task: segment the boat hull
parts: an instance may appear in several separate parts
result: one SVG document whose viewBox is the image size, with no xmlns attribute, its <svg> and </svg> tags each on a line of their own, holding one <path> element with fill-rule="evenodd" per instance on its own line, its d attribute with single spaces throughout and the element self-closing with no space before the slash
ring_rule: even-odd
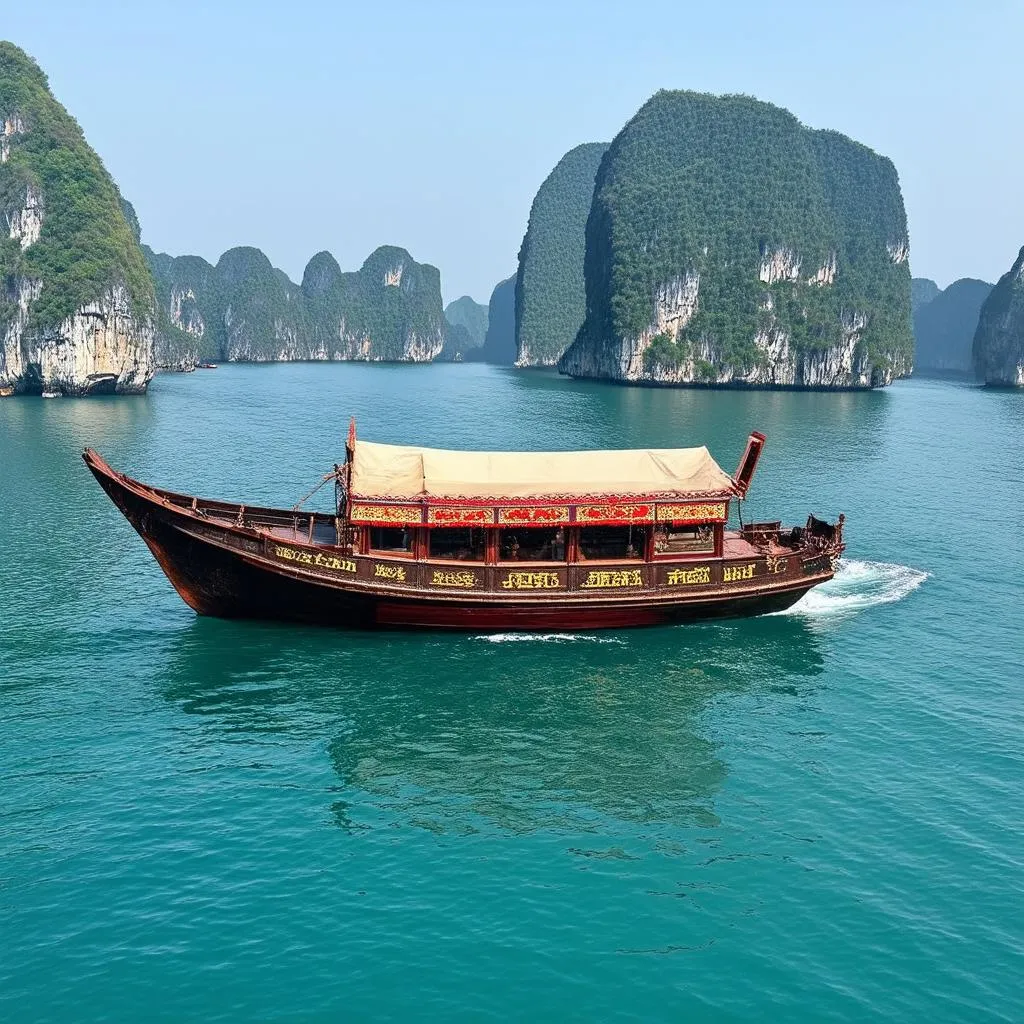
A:
<svg viewBox="0 0 1024 1024">
<path fill-rule="evenodd" d="M 577 592 L 509 595 L 491 590 L 479 593 L 424 593 L 422 588 L 377 582 L 372 571 L 380 569 L 381 559 L 325 555 L 314 545 L 295 538 L 284 543 L 262 531 L 237 524 L 202 516 L 202 510 L 180 505 L 189 499 L 149 488 L 111 470 L 95 453 L 86 453 L 86 462 L 103 488 L 143 539 L 181 598 L 199 614 L 218 617 L 281 620 L 353 629 L 420 629 L 486 631 L 536 631 L 589 630 L 672 624 L 714 618 L 751 616 L 784 610 L 833 574 L 833 560 L 825 557 L 810 574 L 796 567 L 784 578 L 757 580 L 740 587 L 711 586 L 698 593 L 667 593 L 654 586 L 623 594 Z M 411 578 L 418 567 L 395 565 L 393 570 Z M 604 570 L 598 575 L 611 577 L 637 569 Z"/>
</svg>

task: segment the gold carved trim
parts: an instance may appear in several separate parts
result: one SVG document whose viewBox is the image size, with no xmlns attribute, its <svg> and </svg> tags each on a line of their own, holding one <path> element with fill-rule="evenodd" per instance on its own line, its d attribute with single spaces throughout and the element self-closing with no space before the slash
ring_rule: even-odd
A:
<svg viewBox="0 0 1024 1024">
<path fill-rule="evenodd" d="M 576 511 L 576 522 L 586 524 L 598 524 L 608 522 L 648 523 L 654 520 L 654 506 L 648 502 L 643 504 L 608 504 L 578 505 Z"/>
<path fill-rule="evenodd" d="M 568 523 L 570 518 L 568 506 L 528 506 L 526 507 L 511 507 L 498 509 L 498 523 L 504 525 L 554 525 Z"/>
<path fill-rule="evenodd" d="M 461 526 L 486 526 L 493 525 L 493 511 L 488 508 L 452 508 L 441 506 L 437 507 L 428 507 L 428 523 L 432 525 Z"/>
<path fill-rule="evenodd" d="M 414 524 L 418 525 L 422 519 L 420 507 L 414 506 L 404 506 L 378 505 L 354 503 L 351 510 L 351 521 L 371 524 L 396 524 L 403 525 Z"/>
<path fill-rule="evenodd" d="M 727 518 L 727 502 L 714 503 L 657 504 L 657 521 L 662 522 L 724 522 Z"/>
</svg>

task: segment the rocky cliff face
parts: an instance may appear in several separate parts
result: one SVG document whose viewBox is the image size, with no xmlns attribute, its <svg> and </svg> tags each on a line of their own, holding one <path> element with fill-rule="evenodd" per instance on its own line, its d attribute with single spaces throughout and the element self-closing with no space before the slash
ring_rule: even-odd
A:
<svg viewBox="0 0 1024 1024">
<path fill-rule="evenodd" d="M 257 249 L 244 247 L 226 251 L 215 267 L 196 256 L 173 257 L 146 251 L 158 289 L 161 331 L 157 344 L 158 363 L 166 368 L 188 370 L 202 360 L 265 362 L 300 360 L 429 361 L 439 356 L 446 337 L 438 270 L 417 262 L 402 248 L 381 246 L 356 273 L 343 273 L 331 253 L 320 252 L 308 262 L 301 285 L 295 285 Z"/>
<path fill-rule="evenodd" d="M 72 118 L 50 93 L 45 75 L 27 55 L 9 43 L 0 43 L 0 288 L 0 392 L 76 395 L 143 392 L 154 370 L 155 307 L 151 279 L 118 190 Z"/>
<path fill-rule="evenodd" d="M 488 308 L 488 325 L 484 342 L 480 349 L 473 350 L 467 355 L 468 360 L 479 361 L 508 366 L 514 363 L 516 356 L 515 327 L 515 292 L 516 278 L 514 275 L 494 286 Z"/>
<path fill-rule="evenodd" d="M 932 279 L 918 278 L 911 278 L 911 299 L 912 313 L 916 313 L 918 309 L 932 301 L 941 292 L 938 286 Z"/>
<path fill-rule="evenodd" d="M 918 307 L 913 316 L 913 327 L 915 339 L 915 375 L 933 373 L 971 374 L 972 370 L 972 344 L 982 305 L 992 290 L 992 284 L 974 279 L 962 279 L 955 282 Z"/>
<path fill-rule="evenodd" d="M 976 375 L 988 385 L 1010 387 L 1024 387 L 1024 247 L 1009 272 L 1002 276 L 981 307 L 978 324 L 973 340 L 973 361 Z"/>
<path fill-rule="evenodd" d="M 865 388 L 881 386 L 911 371 L 910 282 L 906 220 L 895 170 L 889 161 L 839 134 L 806 130 L 790 113 L 750 98 L 662 92 L 649 101 L 614 140 L 598 172 L 585 234 L 586 320 L 558 366 L 566 374 L 644 383 L 766 387 Z"/>
<path fill-rule="evenodd" d="M 585 317 L 585 294 L 583 270 L 585 243 L 585 228 L 593 194 L 595 177 L 601 160 L 608 147 L 604 142 L 577 146 L 563 157 L 541 185 L 532 204 L 527 230 L 520 250 L 515 299 L 516 363 L 521 366 L 554 366 L 575 337 Z"/>
</svg>

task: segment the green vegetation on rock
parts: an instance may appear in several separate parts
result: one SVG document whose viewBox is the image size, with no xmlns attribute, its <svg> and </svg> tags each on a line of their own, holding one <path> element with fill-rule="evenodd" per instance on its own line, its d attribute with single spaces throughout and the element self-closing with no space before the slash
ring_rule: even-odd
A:
<svg viewBox="0 0 1024 1024">
<path fill-rule="evenodd" d="M 982 305 L 973 342 L 973 361 L 976 375 L 985 383 L 996 386 L 1024 387 L 1024 247 L 1022 247 L 1012 268 L 1001 277 Z"/>
<path fill-rule="evenodd" d="M 215 267 L 196 256 L 173 257 L 146 252 L 157 284 L 160 309 L 158 363 L 185 369 L 202 359 L 249 361 L 348 359 L 396 361 L 427 361 L 439 355 L 445 334 L 438 269 L 415 262 L 406 250 L 386 245 L 374 251 L 358 272 L 343 273 L 331 253 L 319 252 L 307 264 L 301 285 L 296 285 L 258 249 L 243 246 L 224 253 Z"/>
<path fill-rule="evenodd" d="M 974 279 L 961 279 L 951 284 L 917 309 L 912 317 L 915 342 L 914 374 L 931 371 L 955 373 L 970 373 L 972 369 L 972 343 L 978 323 L 980 310 L 993 287 L 990 283 Z"/>
<path fill-rule="evenodd" d="M 10 42 L 0 42 L 0 125 L 5 159 L 0 164 L 0 206 L 8 223 L 32 205 L 42 216 L 39 238 L 24 249 L 8 230 L 0 246 L 0 279 L 31 279 L 42 282 L 39 295 L 32 303 L 28 326 L 32 330 L 45 330 L 59 324 L 85 304 L 97 300 L 114 285 L 124 286 L 139 317 L 152 316 L 153 285 L 137 239 L 137 219 L 130 223 L 118 188 L 84 137 L 80 127 L 50 92 L 46 76 L 32 59 Z M 0 328 L 13 311 L 9 302 L 0 307 Z"/>
<path fill-rule="evenodd" d="M 517 364 L 527 366 L 553 366 L 574 339 L 585 318 L 585 292 L 583 270 L 586 223 L 593 195 L 595 177 L 601 160 L 608 147 L 607 143 L 590 143 L 575 147 L 562 158 L 541 185 L 531 207 L 528 226 L 519 254 L 515 301 Z"/>
<path fill-rule="evenodd" d="M 719 383 L 776 384 L 795 386 L 874 386 L 910 371 L 912 355 L 907 227 L 896 171 L 891 162 L 839 133 L 806 129 L 790 112 L 749 97 L 662 91 L 649 100 L 618 134 L 601 163 L 586 229 L 585 277 L 587 301 L 586 321 L 559 366 L 571 374 L 682 383 L 698 382 L 698 374 Z"/>
</svg>

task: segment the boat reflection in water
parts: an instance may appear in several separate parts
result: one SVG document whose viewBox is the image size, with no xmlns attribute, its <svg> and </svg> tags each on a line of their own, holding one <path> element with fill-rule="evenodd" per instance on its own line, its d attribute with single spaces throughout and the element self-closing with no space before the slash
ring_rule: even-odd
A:
<svg viewBox="0 0 1024 1024">
<path fill-rule="evenodd" d="M 336 824 L 354 831 L 403 824 L 446 833 L 498 830 L 514 833 L 593 830 L 595 814 L 641 823 L 716 826 L 714 799 L 728 768 L 699 721 L 711 703 L 726 697 L 781 692 L 800 700 L 823 668 L 822 641 L 796 616 L 633 633 L 556 636 L 463 637 L 353 634 L 340 645 L 329 632 L 196 619 L 177 642 L 163 694 L 187 713 L 209 719 L 209 742 L 258 747 L 324 740 L 338 781 L 324 795 Z"/>
</svg>

